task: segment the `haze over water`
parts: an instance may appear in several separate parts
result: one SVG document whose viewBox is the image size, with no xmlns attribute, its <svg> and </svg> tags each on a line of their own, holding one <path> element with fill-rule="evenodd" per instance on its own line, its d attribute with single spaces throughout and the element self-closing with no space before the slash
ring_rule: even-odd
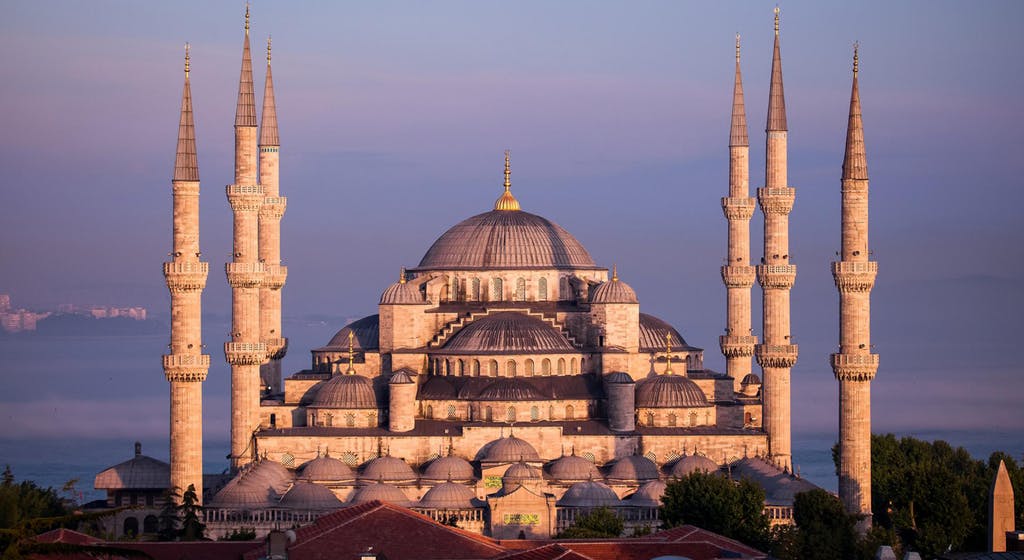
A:
<svg viewBox="0 0 1024 560">
<path fill-rule="evenodd" d="M 751 191 L 763 183 L 763 135 L 772 30 L 771 6 L 674 3 L 405 3 L 282 5 L 255 3 L 252 29 L 255 62 L 267 33 L 273 33 L 275 82 L 282 142 L 281 188 L 290 205 L 282 223 L 283 259 L 291 271 L 283 299 L 291 348 L 283 369 L 290 373 L 308 365 L 310 348 L 322 345 L 348 319 L 373 313 L 380 293 L 404 265 L 413 267 L 435 238 L 459 220 L 489 209 L 500 192 L 503 148 L 512 148 L 513 189 L 524 210 L 548 217 L 576 235 L 600 265 L 612 266 L 638 291 L 642 310 L 672 322 L 715 370 L 725 370 L 716 342 L 725 324 L 725 291 L 718 272 L 726 247 L 726 223 L 718 204 L 727 189 L 727 148 L 735 31 L 743 35 L 743 70 L 751 143 Z M 1016 2 L 825 5 L 792 1 L 782 5 L 782 49 L 789 128 L 789 182 L 798 189 L 789 235 L 798 275 L 793 292 L 793 335 L 801 354 L 792 376 L 795 461 L 827 465 L 818 483 L 829 486 L 827 447 L 835 439 L 837 387 L 826 359 L 838 340 L 838 299 L 828 268 L 839 245 L 839 176 L 849 96 L 851 42 L 861 40 L 861 89 L 871 187 L 871 245 L 881 268 L 873 295 L 873 341 L 882 363 L 872 387 L 874 430 L 947 438 L 982 455 L 989 446 L 1021 456 L 1024 407 L 1019 406 L 1019 322 L 1024 313 L 1024 230 L 1021 226 L 1024 108 L 1020 101 L 1023 4 Z M 222 191 L 232 175 L 232 126 L 242 34 L 242 4 L 90 2 L 10 3 L 0 24 L 0 130 L 0 188 L 0 293 L 10 293 L 16 306 L 48 308 L 64 303 L 147 306 L 154 315 L 166 314 L 169 299 L 160 271 L 170 245 L 170 180 L 181 88 L 182 42 L 192 42 L 192 77 L 202 188 L 202 247 L 212 271 L 204 296 L 205 340 L 213 363 L 204 391 L 205 439 L 211 445 L 228 438 L 228 369 L 219 348 L 228 335 L 229 291 L 221 269 L 230 252 L 231 214 Z M 150 455 L 167 457 L 167 385 L 159 365 L 167 336 L 0 339 L 0 462 L 22 455 L 28 440 L 44 461 L 72 464 L 66 441 L 120 441 L 99 467 L 127 459 L 136 438 Z M 752 258 L 760 257 L 761 213 L 751 221 Z M 760 290 L 754 287 L 754 334 L 760 334 Z M 205 454 L 210 471 L 226 466 L 212 449 Z M 328 324 L 309 326 L 308 315 L 328 316 Z"/>
</svg>

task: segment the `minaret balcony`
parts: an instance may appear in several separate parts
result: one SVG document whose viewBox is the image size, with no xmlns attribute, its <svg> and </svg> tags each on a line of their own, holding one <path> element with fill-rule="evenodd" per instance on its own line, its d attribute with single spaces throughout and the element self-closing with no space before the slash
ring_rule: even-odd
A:
<svg viewBox="0 0 1024 560">
<path fill-rule="evenodd" d="M 762 210 L 765 214 L 771 214 L 784 215 L 789 214 L 792 209 L 795 198 L 795 188 L 791 187 L 773 188 L 764 187 L 757 190 L 758 199 L 760 203 Z"/>
<path fill-rule="evenodd" d="M 287 197 L 264 197 L 259 213 L 260 218 L 265 219 L 275 219 L 280 220 L 284 215 L 287 205 Z"/>
<path fill-rule="evenodd" d="M 754 354 L 755 345 L 757 344 L 757 336 L 724 335 L 719 337 L 720 347 L 723 354 L 726 358 L 744 357 L 748 357 Z"/>
<path fill-rule="evenodd" d="M 210 355 L 197 354 L 171 354 L 162 356 L 163 366 L 166 378 L 170 382 L 201 382 L 206 379 L 210 363 Z"/>
<path fill-rule="evenodd" d="M 757 265 L 757 277 L 762 287 L 766 289 L 789 289 L 794 285 L 796 274 L 796 265 Z"/>
<path fill-rule="evenodd" d="M 830 362 L 837 380 L 842 381 L 871 381 L 875 376 L 879 363 L 879 358 L 877 354 L 849 354 L 835 353 L 830 355 Z"/>
<path fill-rule="evenodd" d="M 288 338 L 270 338 L 263 340 L 267 348 L 267 360 L 280 360 L 286 355 L 288 347 Z"/>
<path fill-rule="evenodd" d="M 847 293 L 868 292 L 873 288 L 878 268 L 876 261 L 839 261 L 831 264 L 832 271 L 836 286 L 841 293 Z"/>
<path fill-rule="evenodd" d="M 721 274 L 723 281 L 727 288 L 750 288 L 753 284 L 756 278 L 755 268 L 751 266 L 731 265 L 721 266 Z"/>
<path fill-rule="evenodd" d="M 755 346 L 755 354 L 759 365 L 763 368 L 791 368 L 795 363 L 798 357 L 798 345 L 793 344 L 787 345 L 761 344 Z"/>
<path fill-rule="evenodd" d="M 224 349 L 226 361 L 232 366 L 241 365 L 260 365 L 267 361 L 267 347 L 265 343 L 261 342 L 228 342 L 224 344 Z"/>
<path fill-rule="evenodd" d="M 226 263 L 225 270 L 229 285 L 233 288 L 257 288 L 261 286 L 262 280 L 266 270 L 266 265 L 262 263 Z"/>
<path fill-rule="evenodd" d="M 248 185 L 232 184 L 226 186 L 226 194 L 233 211 L 238 212 L 258 212 L 263 204 L 264 196 L 264 190 L 262 185 Z"/>
<path fill-rule="evenodd" d="M 288 271 L 286 266 L 277 264 L 279 265 L 265 265 L 265 270 L 262 283 L 262 287 L 271 289 L 272 290 L 278 290 L 282 288 L 286 282 Z"/>
<path fill-rule="evenodd" d="M 163 272 L 170 292 L 183 292 L 200 291 L 204 289 L 208 275 L 208 263 L 199 261 L 174 261 L 163 263 Z"/>
<path fill-rule="evenodd" d="M 722 197 L 721 202 L 724 215 L 729 220 L 750 220 L 754 212 L 756 205 L 756 200 L 752 197 Z"/>
</svg>

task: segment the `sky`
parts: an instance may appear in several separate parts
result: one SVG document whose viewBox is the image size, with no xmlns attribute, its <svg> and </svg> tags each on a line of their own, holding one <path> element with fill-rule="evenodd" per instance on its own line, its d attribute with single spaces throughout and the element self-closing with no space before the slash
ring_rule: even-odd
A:
<svg viewBox="0 0 1024 560">
<path fill-rule="evenodd" d="M 504 149 L 512 149 L 513 191 L 524 209 L 556 221 L 579 239 L 599 264 L 612 267 L 639 293 L 642 310 L 671 321 L 714 369 L 725 370 L 716 342 L 725 325 L 725 293 L 718 270 L 726 251 L 726 223 L 719 206 L 728 186 L 728 148 L 735 33 L 742 35 L 742 64 L 751 142 L 751 187 L 762 186 L 773 2 L 261 2 L 251 5 L 257 96 L 262 93 L 264 40 L 272 33 L 275 87 L 281 138 L 281 192 L 290 200 L 282 225 L 282 258 L 291 271 L 284 292 L 285 317 L 327 317 L 322 342 L 346 319 L 374 313 L 380 293 L 451 225 L 491 208 L 501 189 Z M 798 190 L 789 233 L 798 276 L 793 292 L 793 335 L 802 353 L 794 371 L 794 429 L 835 426 L 836 383 L 826 360 L 838 341 L 838 298 L 828 267 L 839 247 L 840 174 L 850 90 L 852 43 L 860 41 L 860 81 L 871 190 L 871 247 L 881 269 L 873 295 L 873 342 L 883 364 L 873 385 L 875 426 L 881 429 L 1019 429 L 1024 423 L 1017 387 L 1022 376 L 1017 325 L 1024 312 L 1024 223 L 1021 219 L 1024 140 L 1022 2 L 832 2 L 782 2 L 782 51 L 789 130 L 789 182 Z M 170 302 L 160 270 L 171 244 L 171 180 L 181 92 L 184 41 L 192 44 L 192 86 L 201 179 L 201 249 L 212 266 L 203 311 L 223 319 L 230 313 L 230 292 L 220 268 L 230 257 L 231 213 L 223 192 L 233 173 L 233 118 L 241 51 L 244 4 L 240 3 L 97 1 L 1 2 L 0 45 L 0 293 L 10 293 L 16 306 L 44 309 L 66 302 L 143 307 L 166 316 Z M 65 384 L 20 380 L 9 397 L 23 402 L 29 393 L 62 399 Z M 211 384 L 213 401 L 226 395 L 226 366 L 217 350 L 227 330 L 206 335 L 219 380 Z M 136 389 L 142 395 L 165 395 L 157 358 Z M 309 349 L 293 346 L 285 365 L 291 372 L 306 366 Z M 753 259 L 760 257 L 760 212 L 751 221 Z M 754 331 L 760 335 L 760 290 L 754 287 Z M 73 380 L 74 364 L 52 375 Z"/>
</svg>

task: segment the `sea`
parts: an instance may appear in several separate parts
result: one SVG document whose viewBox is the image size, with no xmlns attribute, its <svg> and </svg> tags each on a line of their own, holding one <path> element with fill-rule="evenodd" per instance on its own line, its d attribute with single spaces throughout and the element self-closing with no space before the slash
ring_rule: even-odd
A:
<svg viewBox="0 0 1024 560">
<path fill-rule="evenodd" d="M 160 356 L 167 351 L 167 335 L 41 336 L 0 336 L 0 466 L 9 466 L 16 480 L 30 480 L 84 503 L 105 497 L 92 486 L 97 472 L 133 457 L 135 441 L 142 443 L 142 453 L 165 461 L 168 457 L 167 384 L 161 371 Z M 875 424 L 876 431 L 929 440 L 944 440 L 955 447 L 962 446 L 976 458 L 985 459 L 994 451 L 1003 450 L 1020 459 L 1024 448 L 1024 430 L 1019 426 L 991 426 L 984 429 L 964 429 L 962 419 L 950 416 L 947 428 L 940 425 L 927 427 Z M 216 342 L 208 342 L 212 365 L 204 390 L 204 471 L 209 473 L 222 472 L 227 468 L 228 438 L 229 371 Z M 837 440 L 835 418 L 803 418 L 795 410 L 793 422 L 793 449 L 795 469 L 802 477 L 833 492 L 838 487 L 830 449 Z M 286 320 L 284 329 L 290 338 L 290 351 L 284 362 L 285 373 L 309 367 L 309 349 L 321 346 L 340 328 L 355 317 L 310 317 Z M 224 340 L 229 327 L 225 317 L 204 318 L 204 341 Z M 794 401 L 817 398 L 794 384 Z M 942 411 L 942 403 L 928 402 L 928 409 Z M 62 490 L 72 480 L 74 489 Z"/>
</svg>

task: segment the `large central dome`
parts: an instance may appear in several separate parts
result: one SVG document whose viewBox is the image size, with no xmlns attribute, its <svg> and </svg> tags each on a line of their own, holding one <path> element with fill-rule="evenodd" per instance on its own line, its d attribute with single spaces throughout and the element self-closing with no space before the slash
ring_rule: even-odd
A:
<svg viewBox="0 0 1024 560">
<path fill-rule="evenodd" d="M 436 240 L 424 256 L 416 270 L 513 269 L 559 268 L 564 269 L 596 268 L 594 261 L 578 240 L 560 226 L 540 216 L 517 210 L 495 210 L 468 218 L 452 227 Z"/>
</svg>

